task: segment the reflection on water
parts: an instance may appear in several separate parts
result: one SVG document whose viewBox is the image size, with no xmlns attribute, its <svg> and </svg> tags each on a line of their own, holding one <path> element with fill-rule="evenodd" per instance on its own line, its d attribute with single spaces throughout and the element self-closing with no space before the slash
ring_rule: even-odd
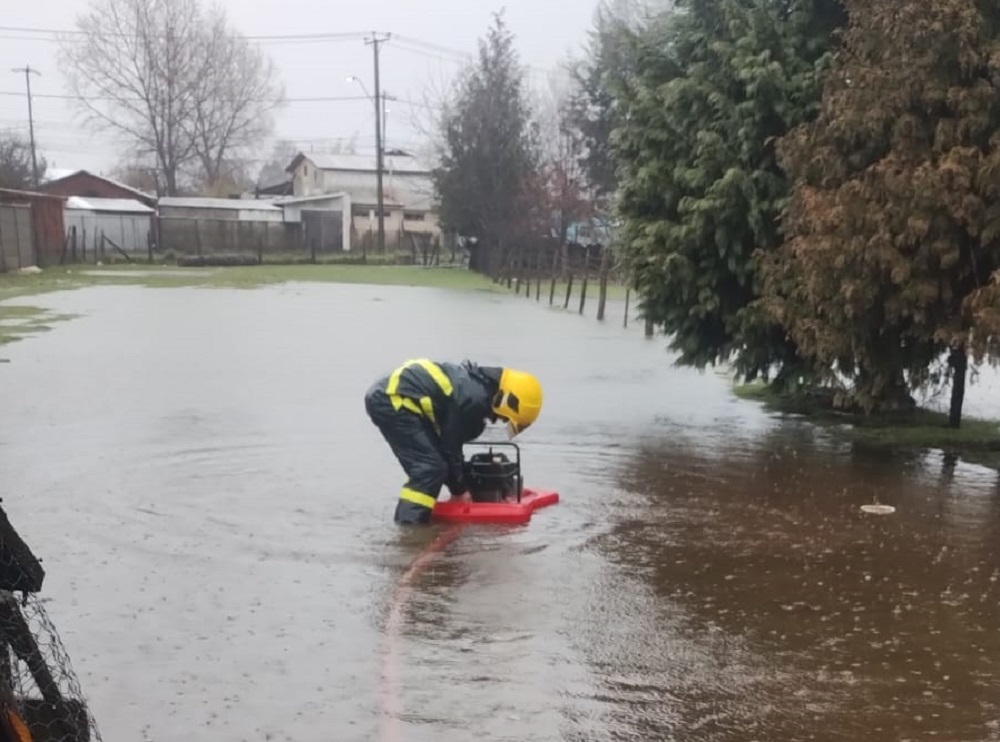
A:
<svg viewBox="0 0 1000 742">
<path fill-rule="evenodd" d="M 997 714 L 997 593 L 1000 496 L 992 478 L 946 465 L 943 473 L 924 461 L 892 461 L 860 451 L 839 456 L 794 430 L 780 428 L 762 439 L 715 441 L 710 452 L 697 440 L 672 437 L 643 445 L 622 469 L 622 488 L 644 501 L 643 510 L 594 540 L 591 547 L 617 565 L 632 590 L 613 589 L 601 611 L 607 620 L 589 623 L 588 641 L 580 645 L 615 703 L 611 716 L 635 738 L 722 739 L 993 739 Z M 897 506 L 899 515 L 884 519 L 860 514 L 858 506 L 874 499 Z"/>
</svg>

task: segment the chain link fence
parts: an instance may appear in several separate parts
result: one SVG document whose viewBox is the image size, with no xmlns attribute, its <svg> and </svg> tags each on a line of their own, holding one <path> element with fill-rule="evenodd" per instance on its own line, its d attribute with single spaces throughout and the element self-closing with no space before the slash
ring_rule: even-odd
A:
<svg viewBox="0 0 1000 742">
<path fill-rule="evenodd" d="M 44 576 L 41 566 L 0 507 L 0 739 L 4 742 L 103 742 L 96 721 L 89 710 L 67 653 L 39 594 Z"/>
</svg>

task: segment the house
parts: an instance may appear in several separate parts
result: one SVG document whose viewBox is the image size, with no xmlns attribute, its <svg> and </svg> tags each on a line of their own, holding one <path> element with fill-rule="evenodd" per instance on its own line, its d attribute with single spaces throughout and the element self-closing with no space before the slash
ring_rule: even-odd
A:
<svg viewBox="0 0 1000 742">
<path fill-rule="evenodd" d="M 349 194 L 351 201 L 352 229 L 359 235 L 373 235 L 377 230 L 378 195 L 376 157 L 361 155 L 332 155 L 306 154 L 300 152 L 286 169 L 291 177 L 293 195 L 298 198 L 335 193 Z M 407 233 L 411 233 L 433 238 L 441 234 L 433 206 L 433 185 L 430 168 L 419 160 L 405 153 L 390 153 L 384 158 L 383 185 L 384 226 L 387 235 L 395 235 L 397 240 Z"/>
<path fill-rule="evenodd" d="M 65 243 L 64 215 L 63 208 L 65 198 L 40 192 L 0 189 L 0 272 L 10 271 L 33 266 L 45 267 L 60 263 Z"/>
<path fill-rule="evenodd" d="M 39 192 L 66 197 L 74 196 L 88 198 L 133 199 L 151 208 L 156 206 L 157 197 L 126 185 L 108 177 L 97 175 L 84 170 L 55 172 L 56 177 L 51 177 L 37 188 Z"/>
<path fill-rule="evenodd" d="M 73 196 L 67 199 L 65 206 L 65 224 L 66 234 L 72 245 L 86 245 L 88 250 L 102 247 L 106 250 L 115 248 L 130 255 L 147 255 L 153 242 L 155 210 L 135 199 L 89 198 Z M 110 244 L 104 245 L 105 237 Z"/>
</svg>

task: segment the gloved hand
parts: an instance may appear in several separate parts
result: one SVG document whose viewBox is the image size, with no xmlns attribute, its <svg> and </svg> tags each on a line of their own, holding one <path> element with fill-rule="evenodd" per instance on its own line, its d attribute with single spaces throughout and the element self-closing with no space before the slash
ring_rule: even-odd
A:
<svg viewBox="0 0 1000 742">
<path fill-rule="evenodd" d="M 461 468 L 457 468 L 452 470 L 446 485 L 452 497 L 456 498 L 466 493 L 468 489 L 463 472 Z"/>
</svg>

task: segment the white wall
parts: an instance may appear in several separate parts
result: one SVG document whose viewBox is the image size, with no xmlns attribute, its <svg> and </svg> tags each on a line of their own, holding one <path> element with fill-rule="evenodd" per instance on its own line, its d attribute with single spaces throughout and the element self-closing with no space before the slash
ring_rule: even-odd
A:
<svg viewBox="0 0 1000 742">
<path fill-rule="evenodd" d="M 343 238 L 344 251 L 351 251 L 351 218 L 352 204 L 349 194 L 331 195 L 329 198 L 291 204 L 281 204 L 284 211 L 284 222 L 289 223 L 300 223 L 302 210 L 332 210 L 341 213 L 343 228 Z"/>
</svg>

